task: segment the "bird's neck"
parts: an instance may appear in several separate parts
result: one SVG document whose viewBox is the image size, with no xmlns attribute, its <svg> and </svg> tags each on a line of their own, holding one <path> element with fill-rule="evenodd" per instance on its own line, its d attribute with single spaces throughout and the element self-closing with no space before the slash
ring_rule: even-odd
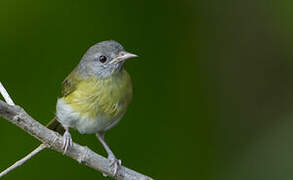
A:
<svg viewBox="0 0 293 180">
<path fill-rule="evenodd" d="M 124 70 L 123 64 L 117 64 L 117 66 L 113 68 L 109 69 L 107 68 L 103 69 L 99 69 L 98 72 L 96 69 L 92 69 L 92 67 L 80 66 L 77 67 L 76 70 L 78 74 L 81 74 L 84 79 L 87 79 L 94 76 L 100 79 L 106 79 L 112 76 L 119 76 Z"/>
<path fill-rule="evenodd" d="M 114 69 L 109 70 L 109 69 L 95 73 L 95 75 L 97 78 L 104 79 L 111 78 L 109 77 L 121 76 L 121 75 L 124 70 L 123 66 L 120 66 Z"/>
</svg>

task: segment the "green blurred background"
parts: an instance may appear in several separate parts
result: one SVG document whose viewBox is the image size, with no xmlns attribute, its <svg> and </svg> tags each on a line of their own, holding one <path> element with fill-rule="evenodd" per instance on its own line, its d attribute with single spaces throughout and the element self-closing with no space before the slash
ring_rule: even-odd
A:
<svg viewBox="0 0 293 180">
<path fill-rule="evenodd" d="M 56 100 L 60 95 L 62 81 L 77 64 L 88 47 L 99 41 L 113 39 L 118 41 L 129 51 L 139 55 L 139 59 L 129 61 L 126 66 L 133 79 L 134 87 L 134 99 L 126 115 L 120 123 L 106 134 L 106 139 L 116 155 L 122 160 L 123 165 L 158 179 L 176 180 L 180 179 L 223 180 L 288 180 L 293 178 L 293 84 L 291 80 L 293 76 L 292 48 L 293 42 L 292 1 L 252 0 L 243 1 L 227 0 L 173 0 L 157 1 L 153 0 L 139 1 L 135 0 L 123 1 L 93 0 L 49 0 L 0 0 L 0 79 L 16 103 L 24 107 L 31 116 L 45 124 L 54 116 Z M 3 178 L 8 179 L 106 179 L 100 173 L 82 165 L 71 159 L 53 151 L 47 150 Z M 2 119 L 0 123 L 1 148 L 0 153 L 0 170 L 4 169 L 17 160 L 38 146 L 39 142 L 15 126 Z M 94 135 L 82 135 L 72 130 L 74 140 L 82 145 L 86 145 L 98 153 L 106 154 Z"/>
</svg>

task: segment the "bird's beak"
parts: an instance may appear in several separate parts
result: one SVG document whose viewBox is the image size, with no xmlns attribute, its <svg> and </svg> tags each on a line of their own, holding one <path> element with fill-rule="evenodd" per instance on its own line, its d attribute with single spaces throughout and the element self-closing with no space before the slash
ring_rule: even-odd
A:
<svg viewBox="0 0 293 180">
<path fill-rule="evenodd" d="M 118 56 L 119 57 L 114 58 L 113 60 L 109 62 L 109 64 L 118 63 L 122 61 L 124 61 L 128 59 L 138 57 L 137 55 L 124 51 L 121 51 Z"/>
</svg>

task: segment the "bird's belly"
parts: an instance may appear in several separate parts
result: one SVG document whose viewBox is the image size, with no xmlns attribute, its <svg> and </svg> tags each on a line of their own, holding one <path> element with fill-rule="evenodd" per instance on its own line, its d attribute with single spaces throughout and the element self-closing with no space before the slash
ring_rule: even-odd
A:
<svg viewBox="0 0 293 180">
<path fill-rule="evenodd" d="M 123 114 L 122 115 L 113 117 L 114 116 L 108 116 L 101 114 L 94 116 L 93 116 L 88 113 L 81 113 L 75 110 L 69 105 L 65 102 L 64 98 L 60 98 L 57 102 L 57 111 L 56 115 L 59 122 L 65 127 L 73 128 L 77 129 L 80 133 L 85 134 L 89 134 L 108 130 L 110 128 L 114 125 L 122 118 Z"/>
</svg>

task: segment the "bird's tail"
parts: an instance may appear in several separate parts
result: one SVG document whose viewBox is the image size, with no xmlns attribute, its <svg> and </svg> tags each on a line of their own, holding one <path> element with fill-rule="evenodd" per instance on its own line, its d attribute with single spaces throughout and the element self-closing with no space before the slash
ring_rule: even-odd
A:
<svg viewBox="0 0 293 180">
<path fill-rule="evenodd" d="M 61 124 L 57 121 L 57 120 L 55 116 L 46 126 L 48 128 L 52 130 L 57 132 L 62 135 L 64 134 L 65 130 Z"/>
<path fill-rule="evenodd" d="M 18 161 L 16 162 L 11 166 L 5 170 L 0 173 L 0 178 L 2 177 L 14 169 L 20 166 L 26 162 L 28 160 L 37 154 L 42 151 L 46 148 L 46 145 L 44 144 L 42 144 L 40 145 L 30 153 Z M 65 130 L 61 124 L 56 120 L 56 117 L 54 117 L 47 125 L 46 127 L 59 133 L 62 135 L 64 134 Z"/>
</svg>

